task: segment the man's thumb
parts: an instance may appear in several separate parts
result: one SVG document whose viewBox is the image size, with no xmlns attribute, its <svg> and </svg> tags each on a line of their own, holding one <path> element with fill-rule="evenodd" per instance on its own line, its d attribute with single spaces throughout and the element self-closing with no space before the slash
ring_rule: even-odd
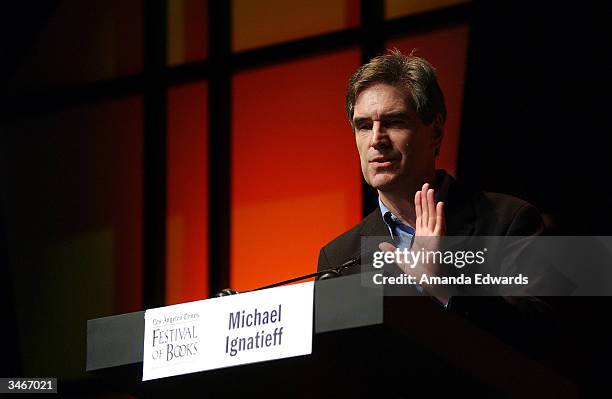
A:
<svg viewBox="0 0 612 399">
<path fill-rule="evenodd" d="M 396 250 L 396 247 L 391 244 L 387 242 L 382 242 L 379 244 L 379 248 L 381 251 L 388 252 L 392 252 Z"/>
</svg>

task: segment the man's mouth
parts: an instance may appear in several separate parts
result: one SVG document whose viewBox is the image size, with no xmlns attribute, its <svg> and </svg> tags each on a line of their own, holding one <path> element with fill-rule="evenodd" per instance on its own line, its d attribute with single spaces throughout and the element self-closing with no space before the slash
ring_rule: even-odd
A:
<svg viewBox="0 0 612 399">
<path fill-rule="evenodd" d="M 376 167 L 382 168 L 391 166 L 394 161 L 395 163 L 396 159 L 387 157 L 375 157 L 369 161 L 369 163 Z"/>
</svg>

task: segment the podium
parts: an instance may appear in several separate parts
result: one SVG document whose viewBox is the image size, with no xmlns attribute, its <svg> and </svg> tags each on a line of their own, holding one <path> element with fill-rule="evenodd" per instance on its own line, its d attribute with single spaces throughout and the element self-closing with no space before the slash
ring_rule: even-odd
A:
<svg viewBox="0 0 612 399">
<path fill-rule="evenodd" d="M 140 397 L 237 397 L 249 394 L 270 397 L 360 397 L 394 398 L 462 393 L 509 397 L 539 396 L 548 397 L 578 397 L 577 388 L 553 370 L 536 361 L 425 296 L 386 296 L 382 288 L 363 287 L 360 274 L 315 282 L 313 352 L 309 355 L 207 371 L 142 382 L 142 367 L 144 328 L 144 311 L 90 320 L 87 324 L 87 370 L 118 390 Z"/>
</svg>

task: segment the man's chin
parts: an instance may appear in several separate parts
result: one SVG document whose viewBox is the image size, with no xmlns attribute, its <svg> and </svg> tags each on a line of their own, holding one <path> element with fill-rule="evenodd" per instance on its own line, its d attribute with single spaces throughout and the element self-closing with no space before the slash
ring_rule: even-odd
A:
<svg viewBox="0 0 612 399">
<path fill-rule="evenodd" d="M 375 189 L 381 191 L 386 191 L 392 188 L 397 185 L 398 181 L 396 176 L 382 175 L 377 175 L 370 179 L 369 184 Z"/>
</svg>

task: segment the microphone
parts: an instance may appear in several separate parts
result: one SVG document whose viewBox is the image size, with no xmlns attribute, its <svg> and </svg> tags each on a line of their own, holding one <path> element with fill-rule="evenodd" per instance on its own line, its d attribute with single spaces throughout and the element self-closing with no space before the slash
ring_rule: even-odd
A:
<svg viewBox="0 0 612 399">
<path fill-rule="evenodd" d="M 341 265 L 337 267 L 324 270 L 318 273 L 323 273 L 317 276 L 317 281 L 323 280 L 327 279 L 341 276 L 343 271 L 348 268 L 349 268 L 358 263 L 359 259 L 358 257 L 353 257 Z"/>
<path fill-rule="evenodd" d="M 355 256 L 338 266 L 322 270 L 323 271 L 316 272 L 275 283 L 244 292 L 249 292 L 272 288 L 314 277 L 317 281 L 341 276 L 345 270 L 359 263 L 359 257 Z M 222 297 L 241 293 L 230 288 L 225 288 L 217 293 L 214 297 Z"/>
<path fill-rule="evenodd" d="M 361 254 L 361 250 L 352 255 L 348 260 L 339 266 L 327 269 L 320 272 L 322 275 L 318 276 L 317 281 L 332 278 L 341 276 L 344 271 L 349 268 L 355 265 L 360 265 L 362 258 Z M 375 251 L 371 249 L 365 253 L 366 259 L 371 256 L 372 256 Z"/>
<path fill-rule="evenodd" d="M 215 297 L 221 297 L 238 294 L 238 291 L 236 291 L 230 288 L 226 288 L 224 289 L 223 289 L 216 294 Z"/>
</svg>

